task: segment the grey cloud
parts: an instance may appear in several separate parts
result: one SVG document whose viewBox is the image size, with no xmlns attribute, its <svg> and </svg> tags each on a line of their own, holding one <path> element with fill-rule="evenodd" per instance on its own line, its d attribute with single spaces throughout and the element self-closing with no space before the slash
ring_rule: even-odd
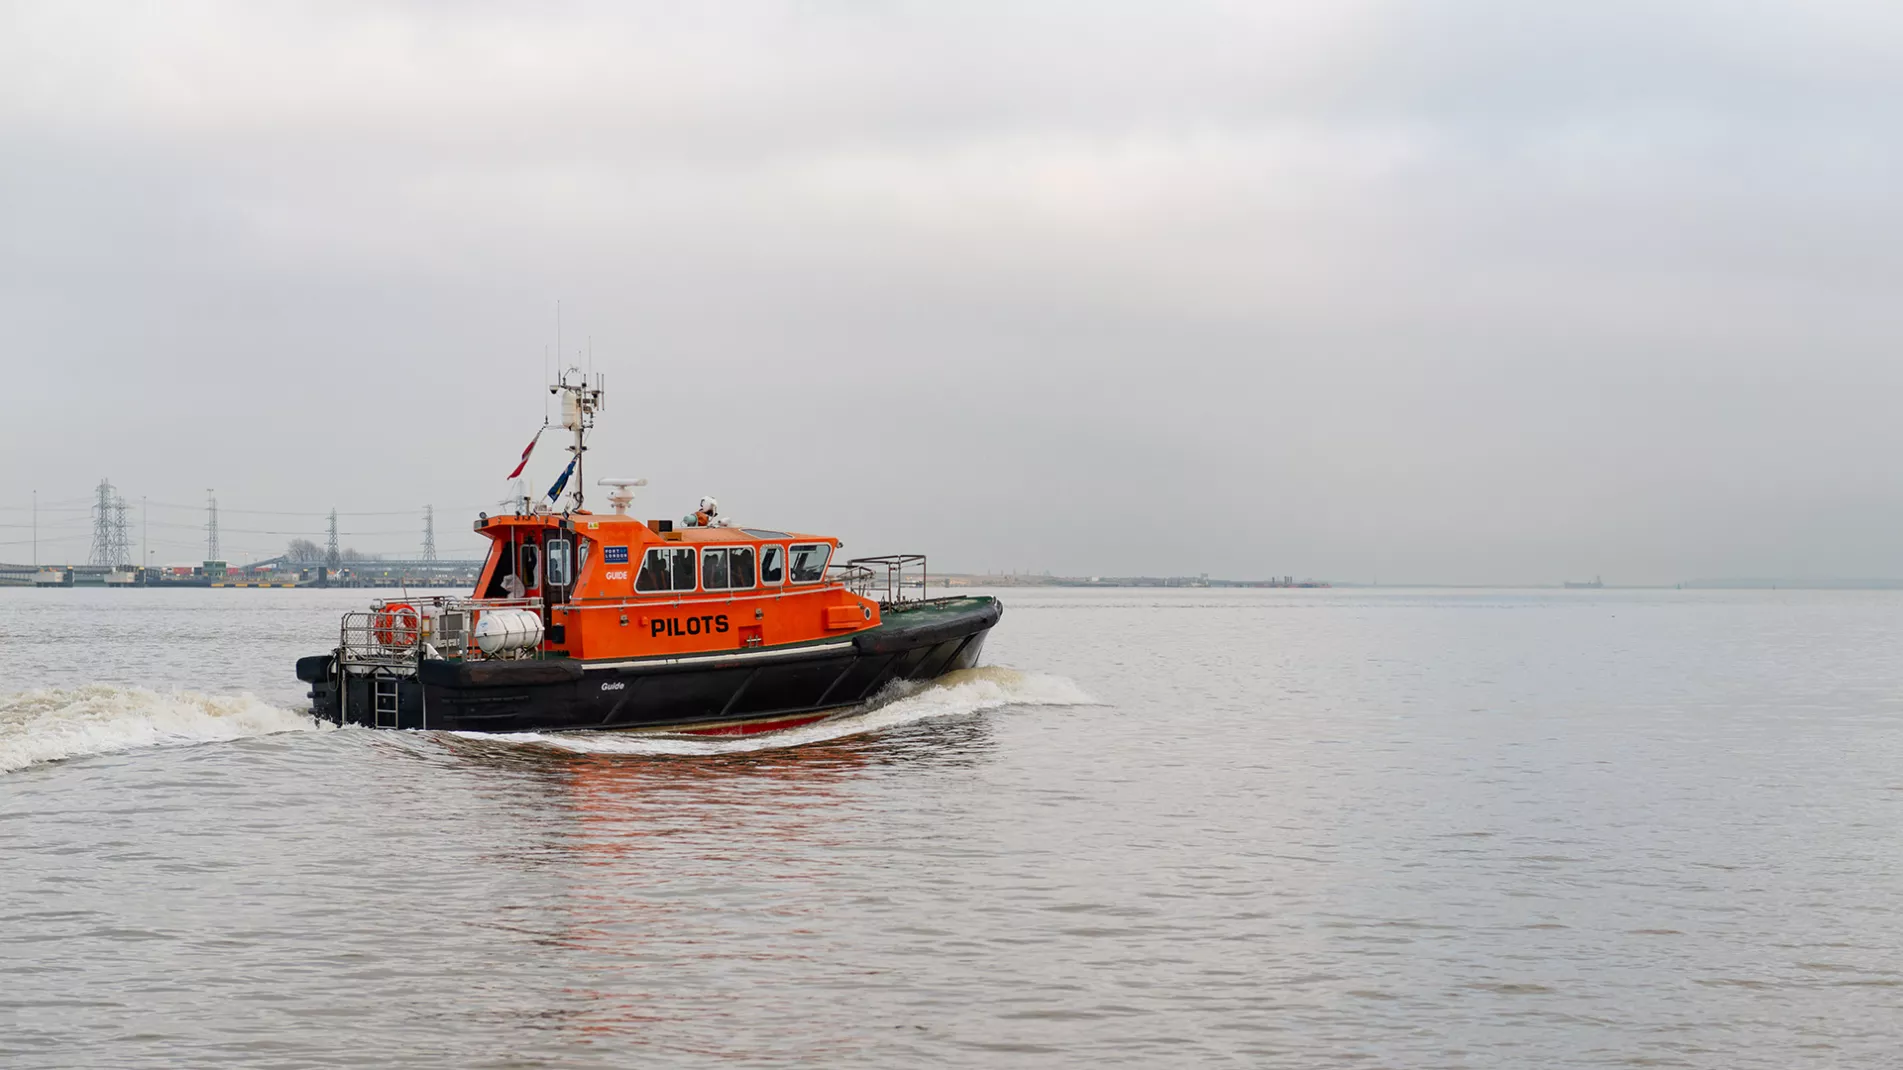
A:
<svg viewBox="0 0 1903 1070">
<path fill-rule="evenodd" d="M 851 5 L 456 7 L 6 7 L 0 41 L 0 341 L 12 386 L 0 430 L 5 501 L 40 490 L 75 497 L 100 476 L 187 503 L 209 484 L 254 509 L 460 507 L 485 504 L 541 413 L 542 357 L 562 298 L 570 353 L 588 337 L 612 388 L 594 474 L 648 474 L 655 516 L 712 489 L 745 517 L 842 533 L 854 549 L 928 548 L 949 567 L 1527 582 L 1588 574 L 1659 583 L 1701 574 L 1903 574 L 1897 530 L 1896 323 L 1896 15 L 1882 6 L 1351 4 L 1333 5 Z"/>
</svg>

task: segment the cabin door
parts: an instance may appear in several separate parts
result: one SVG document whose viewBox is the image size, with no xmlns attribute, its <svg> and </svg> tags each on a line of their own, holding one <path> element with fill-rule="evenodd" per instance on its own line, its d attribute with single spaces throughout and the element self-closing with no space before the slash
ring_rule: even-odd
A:
<svg viewBox="0 0 1903 1070">
<path fill-rule="evenodd" d="M 545 563 L 544 604 L 549 607 L 566 603 L 570 597 L 575 580 L 574 571 L 573 537 L 563 534 L 550 537 L 545 544 Z"/>
<path fill-rule="evenodd" d="M 572 596 L 580 563 L 576 547 L 581 540 L 568 532 L 550 533 L 544 545 L 544 563 L 545 575 L 542 597 L 549 638 L 552 642 L 561 643 L 566 639 L 563 626 L 556 623 L 554 608 L 567 603 Z"/>
</svg>

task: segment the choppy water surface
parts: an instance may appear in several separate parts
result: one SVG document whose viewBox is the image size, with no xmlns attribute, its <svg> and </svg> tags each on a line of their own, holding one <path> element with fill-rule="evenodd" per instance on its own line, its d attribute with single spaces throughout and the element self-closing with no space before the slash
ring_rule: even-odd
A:
<svg viewBox="0 0 1903 1070">
<path fill-rule="evenodd" d="M 0 1063 L 10 1067 L 827 1065 L 1894 1066 L 1903 1047 L 1903 596 L 1888 593 L 1012 591 L 983 668 L 835 727 L 762 742 L 315 731 L 290 663 L 325 647 L 351 591 L 0 591 Z"/>
</svg>

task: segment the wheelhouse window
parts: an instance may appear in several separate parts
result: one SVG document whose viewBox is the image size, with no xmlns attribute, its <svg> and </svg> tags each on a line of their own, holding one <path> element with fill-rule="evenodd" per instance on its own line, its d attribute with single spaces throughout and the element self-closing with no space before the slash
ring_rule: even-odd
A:
<svg viewBox="0 0 1903 1070">
<path fill-rule="evenodd" d="M 767 545 L 760 548 L 759 559 L 759 573 L 760 583 L 764 585 L 778 585 L 784 580 L 785 550 L 781 545 Z"/>
<path fill-rule="evenodd" d="M 571 560 L 570 556 L 571 544 L 567 539 L 549 539 L 546 545 L 547 555 L 547 579 L 550 586 L 565 587 L 571 585 L 571 577 L 569 568 Z"/>
<path fill-rule="evenodd" d="M 489 599 L 512 598 L 521 597 L 524 585 L 517 572 L 519 556 L 513 540 L 496 540 L 490 551 L 489 581 L 482 596 Z"/>
<path fill-rule="evenodd" d="M 669 590 L 668 571 L 664 549 L 649 549 L 644 557 L 641 569 L 637 575 L 635 589 L 639 592 L 653 592 Z"/>
<path fill-rule="evenodd" d="M 642 567 L 637 577 L 635 591 L 644 593 L 695 591 L 695 551 L 688 547 L 650 548 L 644 557 Z"/>
<path fill-rule="evenodd" d="M 755 586 L 755 550 L 751 547 L 706 548 L 702 552 L 702 587 L 707 590 L 749 589 Z"/>
<path fill-rule="evenodd" d="M 830 544 L 795 544 L 790 549 L 791 583 L 814 583 L 823 579 L 832 548 Z"/>
</svg>

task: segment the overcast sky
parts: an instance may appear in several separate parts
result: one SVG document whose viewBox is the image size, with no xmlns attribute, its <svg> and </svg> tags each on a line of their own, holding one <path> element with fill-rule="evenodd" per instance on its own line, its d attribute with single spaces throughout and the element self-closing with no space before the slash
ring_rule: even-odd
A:
<svg viewBox="0 0 1903 1070">
<path fill-rule="evenodd" d="M 650 477 L 638 514 L 677 517 L 708 492 L 741 521 L 840 535 L 851 553 L 927 551 L 938 569 L 1456 582 L 1668 582 L 1700 576 L 1903 576 L 1902 7 L 1872 3 L 1157 3 L 441 4 L 28 4 L 0 3 L 0 525 L 27 524 L 27 502 L 82 503 L 100 477 L 152 502 L 154 559 L 202 557 L 197 504 L 217 489 L 228 557 L 267 556 L 321 519 L 239 511 L 348 512 L 346 541 L 367 550 L 414 551 L 423 503 L 435 504 L 445 553 L 474 549 L 467 521 L 506 492 L 502 478 L 542 419 L 558 299 L 568 360 L 589 347 L 610 391 L 589 474 Z M 85 558 L 84 514 L 47 512 L 41 559 Z M 546 440 L 529 471 L 545 489 L 563 460 Z M 26 561 L 28 528 L 6 526 L 0 560 Z"/>
</svg>

